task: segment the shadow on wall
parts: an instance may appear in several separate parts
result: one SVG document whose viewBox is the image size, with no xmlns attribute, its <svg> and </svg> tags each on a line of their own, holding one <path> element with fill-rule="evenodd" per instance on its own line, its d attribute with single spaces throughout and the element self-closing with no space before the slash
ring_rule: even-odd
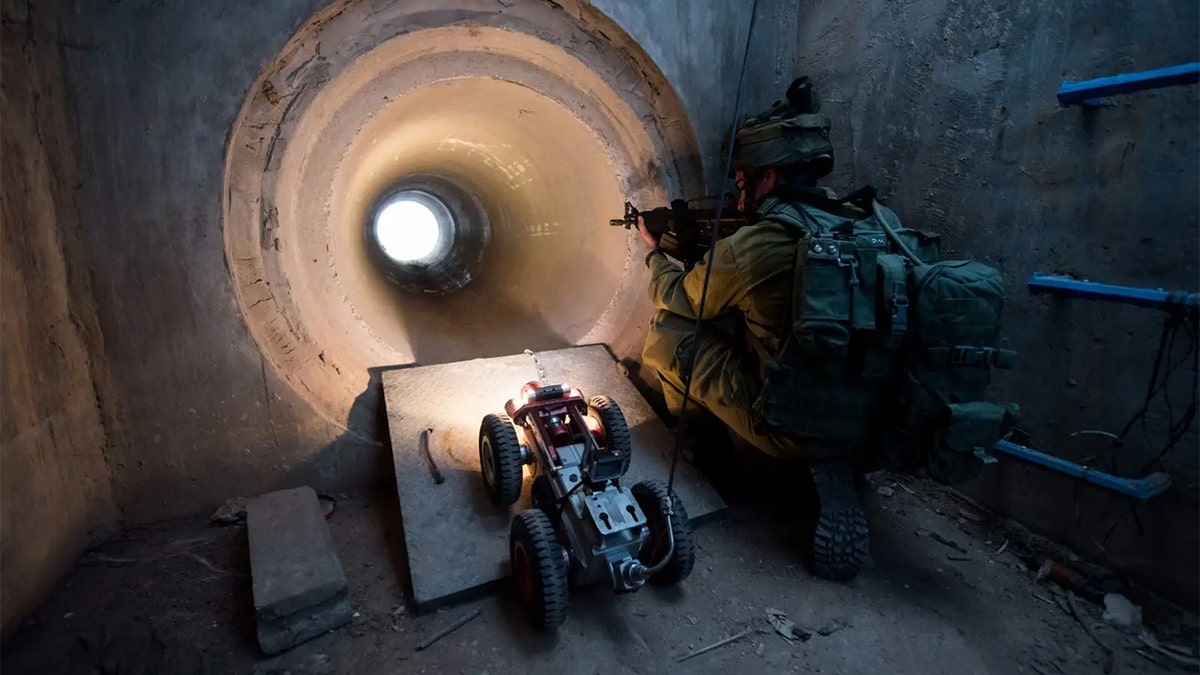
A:
<svg viewBox="0 0 1200 675">
<path fill-rule="evenodd" d="M 797 43 L 803 46 L 796 67 L 819 83 L 839 163 L 829 182 L 840 191 L 872 182 L 907 225 L 942 233 L 946 257 L 979 259 L 1002 270 L 1008 290 L 1004 338 L 1021 355 L 1014 370 L 997 373 L 990 397 L 1022 405 L 1022 426 L 1038 448 L 1080 462 L 1097 451 L 1071 435 L 1084 428 L 1116 432 L 1141 404 L 1158 339 L 1160 317 L 1145 309 L 1028 296 L 1024 289 L 1031 272 L 1064 272 L 1114 284 L 1194 290 L 1200 271 L 1200 209 L 1196 197 L 1200 89 L 1190 85 L 1118 97 L 1101 109 L 1060 108 L 1054 95 L 1063 79 L 1079 80 L 1194 61 L 1199 40 L 1200 5 L 1156 1 L 1138 4 L 1084 0 L 1068 7 L 1030 1 L 967 0 L 959 3 L 868 0 L 816 0 L 801 7 Z M 1094 555 L 1159 592 L 1194 607 L 1200 599 L 1197 576 L 1200 515 L 1195 490 L 1195 431 L 1168 456 L 1178 487 L 1141 509 L 1140 527 L 1123 498 L 1008 460 L 963 491 L 1084 554 Z M 1158 453 L 1161 443 L 1132 433 L 1121 450 L 1122 468 L 1133 475 Z M 1185 389 L 1175 401 L 1190 399 Z"/>
</svg>

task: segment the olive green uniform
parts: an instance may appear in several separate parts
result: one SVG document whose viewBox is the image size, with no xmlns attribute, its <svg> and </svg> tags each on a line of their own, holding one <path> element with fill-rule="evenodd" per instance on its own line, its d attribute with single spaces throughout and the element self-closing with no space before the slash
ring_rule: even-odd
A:
<svg viewBox="0 0 1200 675">
<path fill-rule="evenodd" d="M 802 225 L 778 222 L 772 216 L 800 224 L 805 219 L 794 206 L 770 196 L 759 205 L 760 223 L 744 228 L 717 243 L 710 256 L 687 272 L 662 255 L 651 255 L 648 260 L 651 276 L 649 291 L 657 311 L 649 330 L 643 356 L 645 363 L 658 371 L 667 405 L 677 415 L 683 402 L 683 374 L 695 351 L 690 405 L 700 404 L 740 436 L 767 454 L 781 458 L 817 459 L 839 454 L 834 445 L 807 441 L 777 433 L 761 434 L 754 430 L 752 407 L 762 388 L 762 364 L 777 353 L 789 320 L 797 242 L 805 229 Z M 703 332 L 695 337 L 695 325 L 706 269 L 711 265 L 711 276 L 705 304 Z"/>
</svg>

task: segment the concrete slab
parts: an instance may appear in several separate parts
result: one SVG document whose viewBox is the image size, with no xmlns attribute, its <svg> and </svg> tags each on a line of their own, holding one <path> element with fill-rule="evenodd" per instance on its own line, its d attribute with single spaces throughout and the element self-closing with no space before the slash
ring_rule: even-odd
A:
<svg viewBox="0 0 1200 675">
<path fill-rule="evenodd" d="M 247 506 L 247 527 L 254 599 L 260 647 L 268 654 L 278 653 L 347 623 L 352 619 L 346 578 L 316 494 L 310 487 L 268 493 L 250 500 Z"/>
<path fill-rule="evenodd" d="M 479 474 L 477 448 L 480 419 L 489 412 L 502 412 L 504 401 L 515 395 L 523 383 L 539 378 L 532 357 L 518 355 L 385 371 L 382 376 L 397 485 L 415 602 L 419 612 L 476 596 L 509 576 L 507 542 L 511 515 L 529 507 L 529 476 L 520 502 L 507 511 L 496 506 L 488 498 Z M 624 374 L 605 347 L 597 345 L 542 352 L 537 356 L 545 372 L 544 383 L 569 383 L 589 396 L 603 394 L 612 397 L 622 409 L 631 430 L 634 454 L 627 482 L 667 477 L 673 437 Z M 680 463 L 675 489 L 693 521 L 701 521 L 726 507 L 711 485 L 692 466 Z M 446 481 L 436 484 L 418 444 L 419 433 L 431 427 L 430 451 Z"/>
</svg>

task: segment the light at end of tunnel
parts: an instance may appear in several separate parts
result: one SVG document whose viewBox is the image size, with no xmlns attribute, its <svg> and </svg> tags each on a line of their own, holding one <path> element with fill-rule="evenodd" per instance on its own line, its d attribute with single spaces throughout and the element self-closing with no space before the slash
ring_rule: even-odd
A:
<svg viewBox="0 0 1200 675">
<path fill-rule="evenodd" d="M 437 248 L 442 235 L 442 228 L 435 213 L 426 205 L 416 200 L 400 198 L 391 202 L 377 213 L 374 225 L 374 233 L 381 249 L 387 257 L 398 263 L 412 263 L 428 258 Z"/>
</svg>

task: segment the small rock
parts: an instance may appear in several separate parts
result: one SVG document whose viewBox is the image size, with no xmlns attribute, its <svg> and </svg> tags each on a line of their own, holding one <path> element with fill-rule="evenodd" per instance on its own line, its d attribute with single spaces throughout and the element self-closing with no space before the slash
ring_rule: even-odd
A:
<svg viewBox="0 0 1200 675">
<path fill-rule="evenodd" d="M 816 631 L 816 632 L 822 636 L 828 636 L 836 632 L 849 627 L 850 625 L 846 620 L 840 619 L 834 619 Z"/>
<path fill-rule="evenodd" d="M 1077 382 L 1074 378 L 1069 378 L 1066 383 L 1068 387 L 1076 387 L 1078 383 Z"/>
<path fill-rule="evenodd" d="M 247 501 L 245 497 L 237 497 L 228 500 L 210 516 L 210 520 L 215 523 L 226 524 L 237 524 L 245 521 L 247 512 Z"/>
<path fill-rule="evenodd" d="M 886 486 L 882 486 L 877 489 L 877 493 L 885 497 L 892 497 L 895 492 L 893 488 Z"/>
<path fill-rule="evenodd" d="M 1109 593 L 1104 596 L 1105 609 L 1103 617 L 1106 621 L 1116 626 L 1127 627 L 1140 626 L 1142 621 L 1142 610 L 1123 595 L 1115 593 Z"/>
</svg>

